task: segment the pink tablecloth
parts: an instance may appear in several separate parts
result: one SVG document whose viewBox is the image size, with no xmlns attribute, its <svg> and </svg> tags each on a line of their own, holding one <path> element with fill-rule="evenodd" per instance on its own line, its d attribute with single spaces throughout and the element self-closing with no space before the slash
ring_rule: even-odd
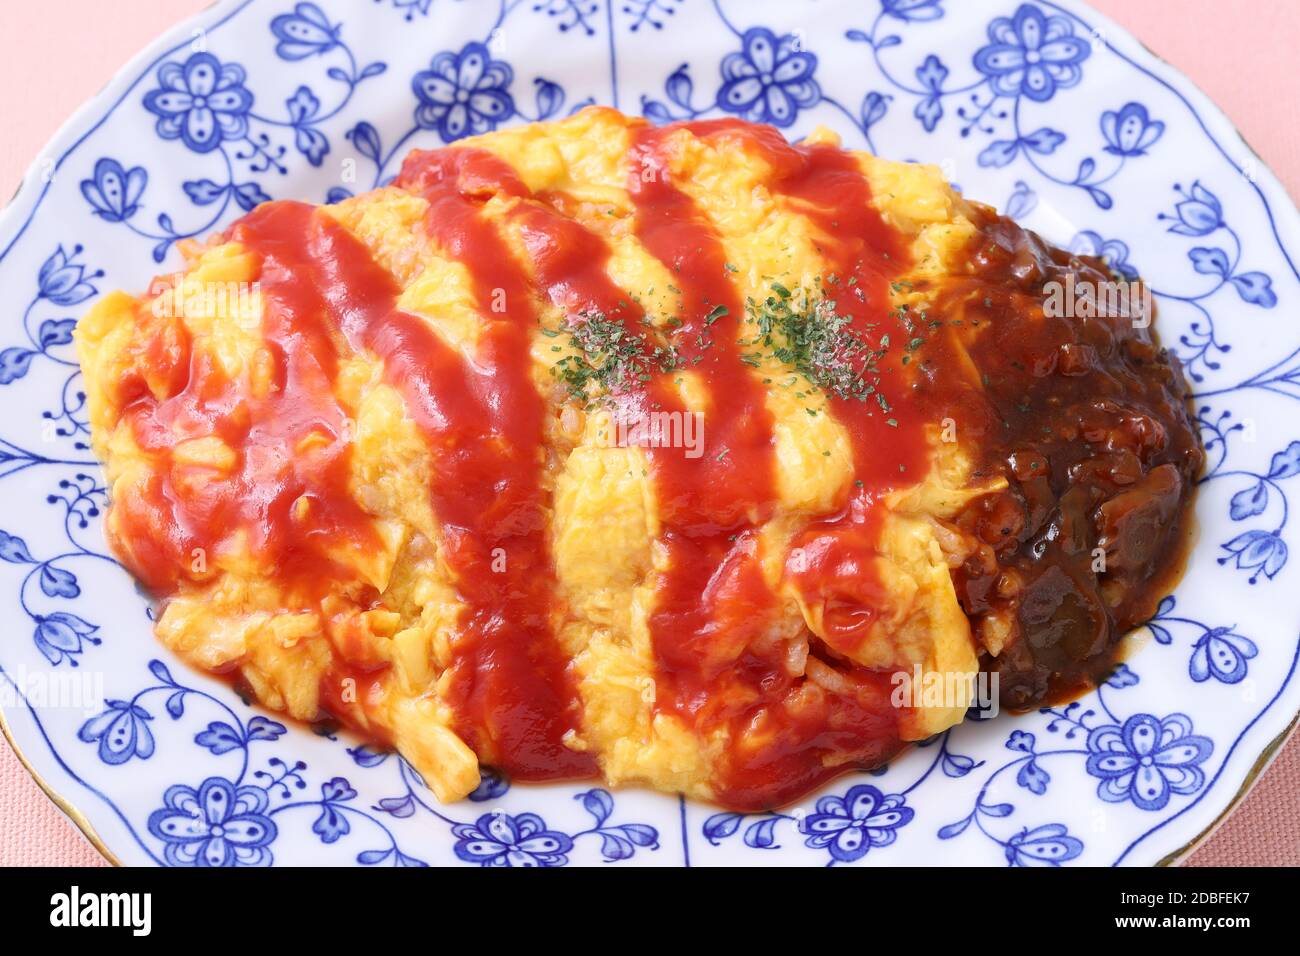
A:
<svg viewBox="0 0 1300 956">
<path fill-rule="evenodd" d="M 1134 31 L 1157 53 L 1174 63 L 1221 105 L 1294 196 L 1300 196 L 1300 127 L 1294 117 L 1295 51 L 1300 48 L 1300 5 L 1294 0 L 1093 0 L 1094 5 Z M 4 31 L 0 31 L 0 98 L 5 136 L 0 137 L 0 195 L 10 193 L 61 121 L 98 90 L 122 64 L 167 27 L 206 6 L 206 0 L 115 0 L 112 15 L 104 15 L 104 0 L 42 0 L 38 3 L 6 3 Z M 1300 865 L 1300 740 L 1292 740 L 1243 805 L 1191 859 L 1193 865 Z M 96 864 L 101 858 L 43 795 L 6 746 L 0 745 L 0 865 Z M 94 30 L 74 26 L 94 20 Z"/>
</svg>

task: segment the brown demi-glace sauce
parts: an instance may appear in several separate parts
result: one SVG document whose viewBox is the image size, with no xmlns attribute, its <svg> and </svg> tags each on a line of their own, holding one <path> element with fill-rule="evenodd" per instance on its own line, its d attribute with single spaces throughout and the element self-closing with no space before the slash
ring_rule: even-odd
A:
<svg viewBox="0 0 1300 956">
<path fill-rule="evenodd" d="M 809 662 L 826 680 L 789 674 L 790 642 L 770 636 L 779 600 L 760 572 L 760 527 L 776 506 L 773 426 L 759 381 L 739 353 L 746 309 L 713 226 L 670 176 L 665 145 L 674 127 L 632 129 L 628 187 L 636 237 L 674 275 L 681 291 L 680 327 L 647 337 L 647 347 L 668 339 L 706 385 L 711 407 L 703 455 L 689 460 L 677 449 L 646 449 L 668 560 L 649 619 L 658 690 L 654 704 L 704 734 L 723 727 L 732 742 L 712 780 L 717 802 L 743 811 L 787 803 L 846 770 L 877 765 L 901 749 L 889 675 L 854 664 L 849 657 L 875 618 L 881 586 L 871 571 L 883 495 L 919 480 L 928 466 L 926 427 L 951 418 L 982 479 L 1006 476 L 1008 489 L 980 498 L 955 521 L 981 544 L 952 577 L 977 639 L 997 635 L 1000 653 L 982 655 L 982 666 L 999 674 L 1003 704 L 1020 709 L 1075 694 L 1107 672 L 1122 634 L 1148 617 L 1177 564 L 1202 455 L 1177 362 L 1128 317 L 1053 318 L 1043 315 L 1046 282 L 1110 280 L 1100 261 L 1071 257 L 981 206 L 963 268 L 931 290 L 923 346 L 885 349 L 878 373 L 890 404 L 828 395 L 829 409 L 852 440 L 855 480 L 835 512 L 812 519 L 791 544 L 812 557 L 785 579 L 825 612 L 825 638 L 809 637 Z M 396 307 L 401 288 L 359 240 L 317 209 L 292 202 L 265 203 L 226 234 L 260 257 L 264 336 L 276 363 L 276 391 L 253 402 L 191 350 L 181 323 L 161 325 L 147 363 L 168 386 L 162 400 L 141 381 L 125 380 L 125 413 L 141 446 L 158 459 L 158 478 L 138 500 L 117 503 L 116 530 L 133 570 L 163 597 L 192 574 L 188 555 L 241 530 L 297 601 L 321 601 L 348 573 L 327 555 L 338 541 L 363 550 L 374 535 L 346 489 L 348 442 L 331 385 L 341 360 L 362 350 L 378 357 L 428 444 L 433 474 L 429 492 L 462 603 L 446 694 L 458 731 L 482 759 L 523 780 L 572 779 L 595 775 L 595 760 L 564 743 L 581 729 L 581 700 L 555 635 L 554 570 L 547 544 L 542 469 L 546 404 L 531 381 L 529 341 L 539 322 L 539 299 L 574 317 L 597 315 L 640 329 L 641 306 L 608 277 L 606 241 L 566 214 L 567 196 L 531 194 L 512 169 L 486 151 L 456 147 L 410 155 L 394 185 L 427 199 L 426 238 L 469 270 L 484 327 L 472 357 L 456 353 L 423 320 Z M 791 212 L 814 222 L 828 267 L 823 289 L 858 334 L 874 343 L 916 341 L 915 318 L 891 307 L 891 285 L 911 268 L 905 241 L 873 209 L 868 181 L 851 154 L 827 145 L 791 146 L 772 128 L 725 120 L 688 125 L 697 137 L 732 137 L 773 170 L 766 188 Z M 179 439 L 215 433 L 241 456 L 233 480 L 190 487 L 168 458 Z M 626 409 L 681 409 L 662 373 L 610 396 Z M 493 195 L 507 196 L 531 262 L 519 262 L 482 208 Z M 349 677 L 365 689 L 376 676 L 364 661 L 337 665 L 323 680 L 323 706 L 346 721 L 336 686 Z M 318 434 L 325 452 L 303 457 L 261 454 L 267 445 L 291 445 Z M 488 556 L 499 547 L 510 553 L 507 575 L 488 572 Z M 504 314 L 488 305 L 496 289 L 508 289 Z"/>
<path fill-rule="evenodd" d="M 1042 312 L 1046 284 L 1115 282 L 1101 260 L 1070 255 L 989 210 L 980 210 L 980 233 L 969 249 L 970 277 L 943 290 L 938 311 L 988 325 L 970 351 L 983 377 L 983 401 L 969 410 L 969 424 L 982 430 L 980 469 L 1006 475 L 1008 491 L 978 500 L 957 522 L 982 542 L 979 552 L 953 574 L 960 602 L 976 628 L 988 614 L 1014 615 L 1019 634 L 994 658 L 984 654 L 981 667 L 999 674 L 1002 703 L 1020 709 L 1073 697 L 1105 677 L 1114 666 L 1120 637 L 1149 618 L 1180 568 L 1190 538 L 1191 504 L 1204 453 L 1187 405 L 1187 388 L 1178 359 L 1159 346 L 1148 316 L 1136 323 L 1132 315 L 1052 318 Z"/>
</svg>

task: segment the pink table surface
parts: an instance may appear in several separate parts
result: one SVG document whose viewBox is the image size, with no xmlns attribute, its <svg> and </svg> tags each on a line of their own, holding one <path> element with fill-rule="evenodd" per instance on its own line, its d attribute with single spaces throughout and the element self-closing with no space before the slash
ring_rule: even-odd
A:
<svg viewBox="0 0 1300 956">
<path fill-rule="evenodd" d="M 1300 126 L 1294 119 L 1295 51 L 1300 48 L 1300 3 L 1295 0 L 1093 0 L 1093 5 L 1136 33 L 1148 46 L 1188 75 L 1233 118 L 1239 129 L 1295 197 L 1300 195 Z M 5 135 L 0 138 L 0 196 L 15 190 L 23 173 L 66 117 L 95 94 L 130 57 L 175 23 L 207 6 L 206 0 L 115 0 L 108 15 L 103 0 L 42 0 L 38 3 L 6 3 L 0 41 L 0 97 Z M 1241 806 L 1189 860 L 1190 865 L 1300 865 L 1300 739 L 1292 739 Z M 35 785 L 6 745 L 0 747 L 0 865 L 103 865 L 102 858 Z M 73 25 L 92 22 L 94 29 L 80 29 Z"/>
</svg>

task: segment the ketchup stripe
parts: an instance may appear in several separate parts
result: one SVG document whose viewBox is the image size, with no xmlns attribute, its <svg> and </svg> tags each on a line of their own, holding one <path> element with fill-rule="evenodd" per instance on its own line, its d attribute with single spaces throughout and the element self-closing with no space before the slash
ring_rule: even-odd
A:
<svg viewBox="0 0 1300 956">
<path fill-rule="evenodd" d="M 112 524 L 135 573 L 151 588 L 161 592 L 178 585 L 183 575 L 201 581 L 227 558 L 228 545 L 244 550 L 292 586 L 292 596 L 308 602 L 323 593 L 325 582 L 351 579 L 350 571 L 334 557 L 342 549 L 361 555 L 380 546 L 370 518 L 347 491 L 350 446 L 336 439 L 344 433 L 347 414 L 331 391 L 338 360 L 335 342 L 319 321 L 320 299 L 286 291 L 292 284 L 286 248 L 269 246 L 261 266 L 265 309 L 261 336 L 271 364 L 272 387 L 266 396 L 252 395 L 223 372 L 206 352 L 193 351 L 179 319 L 141 318 L 141 324 L 164 323 L 148 345 L 148 367 L 173 366 L 180 374 L 171 376 L 170 393 L 159 399 L 141 382 L 128 378 L 120 387 L 133 396 L 123 409 L 138 446 L 158 462 L 158 473 L 138 495 L 125 497 L 116 507 Z M 176 446 L 187 440 L 217 436 L 235 457 L 228 472 L 178 460 Z M 298 445 L 312 436 L 325 439 L 303 454 Z M 293 507 L 306 507 L 306 515 L 290 513 Z"/>
<path fill-rule="evenodd" d="M 431 198 L 430 217 L 438 217 L 438 240 L 474 266 L 475 291 L 486 319 L 489 290 L 502 283 L 510 292 L 511 309 L 502 318 L 485 321 L 473 361 L 467 361 L 437 336 L 425 321 L 395 307 L 400 290 L 393 277 L 374 262 L 363 243 L 330 218 L 303 204 L 279 203 L 261 206 L 237 227 L 234 237 L 256 252 L 279 244 L 298 253 L 291 261 L 291 289 L 320 299 L 330 320 L 357 352 L 367 350 L 383 360 L 385 379 L 402 393 L 407 408 L 428 441 L 434 472 L 430 493 L 442 532 L 445 561 L 454 571 L 463 607 L 441 691 L 457 717 L 456 728 L 481 757 L 521 779 L 587 776 L 594 772 L 594 761 L 564 745 L 566 734 L 578 731 L 581 715 L 567 667 L 551 629 L 553 576 L 545 538 L 540 481 L 543 406 L 529 378 L 528 338 L 533 320 L 524 284 L 491 226 L 470 202 L 450 188 Z"/>
</svg>

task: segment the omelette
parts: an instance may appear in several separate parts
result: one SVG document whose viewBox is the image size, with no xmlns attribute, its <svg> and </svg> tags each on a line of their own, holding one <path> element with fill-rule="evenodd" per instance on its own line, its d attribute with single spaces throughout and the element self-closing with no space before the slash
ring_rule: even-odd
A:
<svg viewBox="0 0 1300 956">
<path fill-rule="evenodd" d="M 1117 280 L 1101 261 L 1067 254 L 951 189 L 937 169 L 846 150 L 825 128 L 792 146 L 775 129 L 730 119 L 659 126 L 592 107 L 563 120 L 502 130 L 409 155 L 393 183 L 331 205 L 268 201 L 204 244 L 187 244 L 184 271 L 156 279 L 145 295 L 109 294 L 76 327 L 95 450 L 108 472 L 107 536 L 116 554 L 157 602 L 156 637 L 191 666 L 228 677 L 261 705 L 304 721 L 330 720 L 401 754 L 444 802 L 472 793 L 485 765 L 524 781 L 594 779 L 684 794 L 740 811 L 781 806 L 848 770 L 871 768 L 964 719 L 980 677 L 995 679 L 1003 706 L 1022 709 L 1080 691 L 1113 667 L 1119 636 L 1148 616 L 1177 564 L 1202 451 L 1186 410 L 1183 374 L 1142 315 L 1093 297 L 1064 315 L 1052 295 Z M 943 692 L 900 694 L 910 680 Z"/>
</svg>

